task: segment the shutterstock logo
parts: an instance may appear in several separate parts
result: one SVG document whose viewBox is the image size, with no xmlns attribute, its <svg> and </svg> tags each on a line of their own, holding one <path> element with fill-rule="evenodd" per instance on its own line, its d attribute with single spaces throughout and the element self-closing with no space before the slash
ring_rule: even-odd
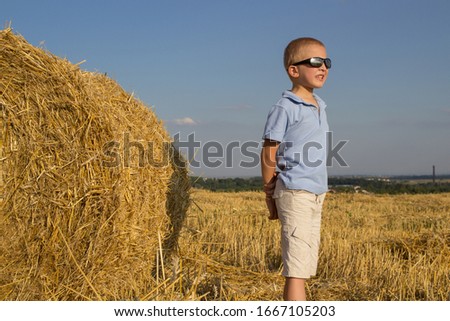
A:
<svg viewBox="0 0 450 321">
<path fill-rule="evenodd" d="M 204 167 L 213 169 L 222 167 L 229 168 L 254 168 L 260 166 L 260 154 L 263 141 L 231 141 L 224 144 L 217 141 L 201 141 L 195 138 L 195 133 L 188 134 L 187 140 L 181 140 L 178 132 L 173 138 L 173 142 L 162 142 L 158 146 L 155 142 L 131 140 L 129 133 L 124 133 L 122 142 L 118 141 L 111 141 L 103 145 L 103 167 L 143 167 L 147 166 L 156 167 L 162 167 L 169 166 L 175 150 L 182 154 L 192 169 Z M 307 167 L 315 167 L 322 166 L 325 161 L 327 166 L 332 166 L 334 160 L 341 167 L 350 167 L 340 152 L 349 140 L 340 140 L 334 146 L 332 132 L 328 132 L 326 138 L 326 146 L 314 141 L 305 143 L 294 156 L 295 163 L 300 163 Z M 314 158 L 318 151 L 326 150 L 326 160 Z M 292 146 L 293 142 L 283 142 L 279 148 L 286 148 Z"/>
</svg>

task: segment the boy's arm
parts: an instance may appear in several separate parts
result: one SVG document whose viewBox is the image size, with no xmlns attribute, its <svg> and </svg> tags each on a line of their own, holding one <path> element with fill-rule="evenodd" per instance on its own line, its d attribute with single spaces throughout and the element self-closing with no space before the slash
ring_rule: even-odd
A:
<svg viewBox="0 0 450 321">
<path fill-rule="evenodd" d="M 272 180 L 275 175 L 276 165 L 276 153 L 280 143 L 276 141 L 265 139 L 261 153 L 261 167 L 262 175 L 264 186 L 267 186 Z"/>
<path fill-rule="evenodd" d="M 264 184 L 263 189 L 266 195 L 266 204 L 268 208 L 269 212 L 269 219 L 273 220 L 278 219 L 278 214 L 276 206 L 275 201 L 272 197 L 274 192 L 276 184 L 276 154 L 279 144 L 279 142 L 266 139 L 263 146 L 261 153 L 261 167 L 263 180 Z"/>
</svg>

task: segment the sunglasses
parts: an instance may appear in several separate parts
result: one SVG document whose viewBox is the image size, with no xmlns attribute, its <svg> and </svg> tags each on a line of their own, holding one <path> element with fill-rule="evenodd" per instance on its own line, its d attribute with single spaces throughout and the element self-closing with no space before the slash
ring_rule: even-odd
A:
<svg viewBox="0 0 450 321">
<path fill-rule="evenodd" d="M 321 67 L 324 63 L 327 69 L 329 69 L 331 68 L 331 59 L 329 58 L 311 57 L 313 58 L 306 59 L 302 61 L 294 63 L 291 65 L 296 66 L 306 64 L 307 64 L 312 67 L 317 67 L 315 68 Z"/>
</svg>

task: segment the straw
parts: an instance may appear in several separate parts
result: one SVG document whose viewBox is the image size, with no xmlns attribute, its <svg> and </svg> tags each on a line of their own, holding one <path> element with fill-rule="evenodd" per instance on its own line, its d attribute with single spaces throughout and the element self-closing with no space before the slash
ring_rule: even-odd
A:
<svg viewBox="0 0 450 321">
<path fill-rule="evenodd" d="M 152 110 L 105 75 L 81 70 L 79 66 L 30 44 L 21 36 L 8 29 L 0 31 L 0 113 L 2 122 L 0 140 L 0 209 L 0 298 L 8 300 L 129 300 L 145 296 L 158 286 L 153 277 L 156 255 L 170 255 L 176 248 L 179 233 L 189 205 L 189 182 L 185 162 L 172 146 L 170 136 Z M 144 146 L 144 160 L 139 146 Z"/>
</svg>

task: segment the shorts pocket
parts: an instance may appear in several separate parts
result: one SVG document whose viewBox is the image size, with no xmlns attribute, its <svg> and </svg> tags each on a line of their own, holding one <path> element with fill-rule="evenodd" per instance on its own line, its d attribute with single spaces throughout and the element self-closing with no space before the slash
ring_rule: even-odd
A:
<svg viewBox="0 0 450 321">
<path fill-rule="evenodd" d="M 310 271 L 311 259 L 311 245 L 305 241 L 302 235 L 300 227 L 291 225 L 284 225 L 282 228 L 282 241 L 281 245 L 282 249 L 283 269 L 282 276 L 288 277 L 309 278 L 311 275 Z"/>
<path fill-rule="evenodd" d="M 289 248 L 305 247 L 311 248 L 311 245 L 305 239 L 303 234 L 302 236 L 301 230 L 297 226 L 289 225 L 286 225 L 282 226 L 282 236 L 285 242 L 286 242 L 285 245 Z"/>
</svg>

